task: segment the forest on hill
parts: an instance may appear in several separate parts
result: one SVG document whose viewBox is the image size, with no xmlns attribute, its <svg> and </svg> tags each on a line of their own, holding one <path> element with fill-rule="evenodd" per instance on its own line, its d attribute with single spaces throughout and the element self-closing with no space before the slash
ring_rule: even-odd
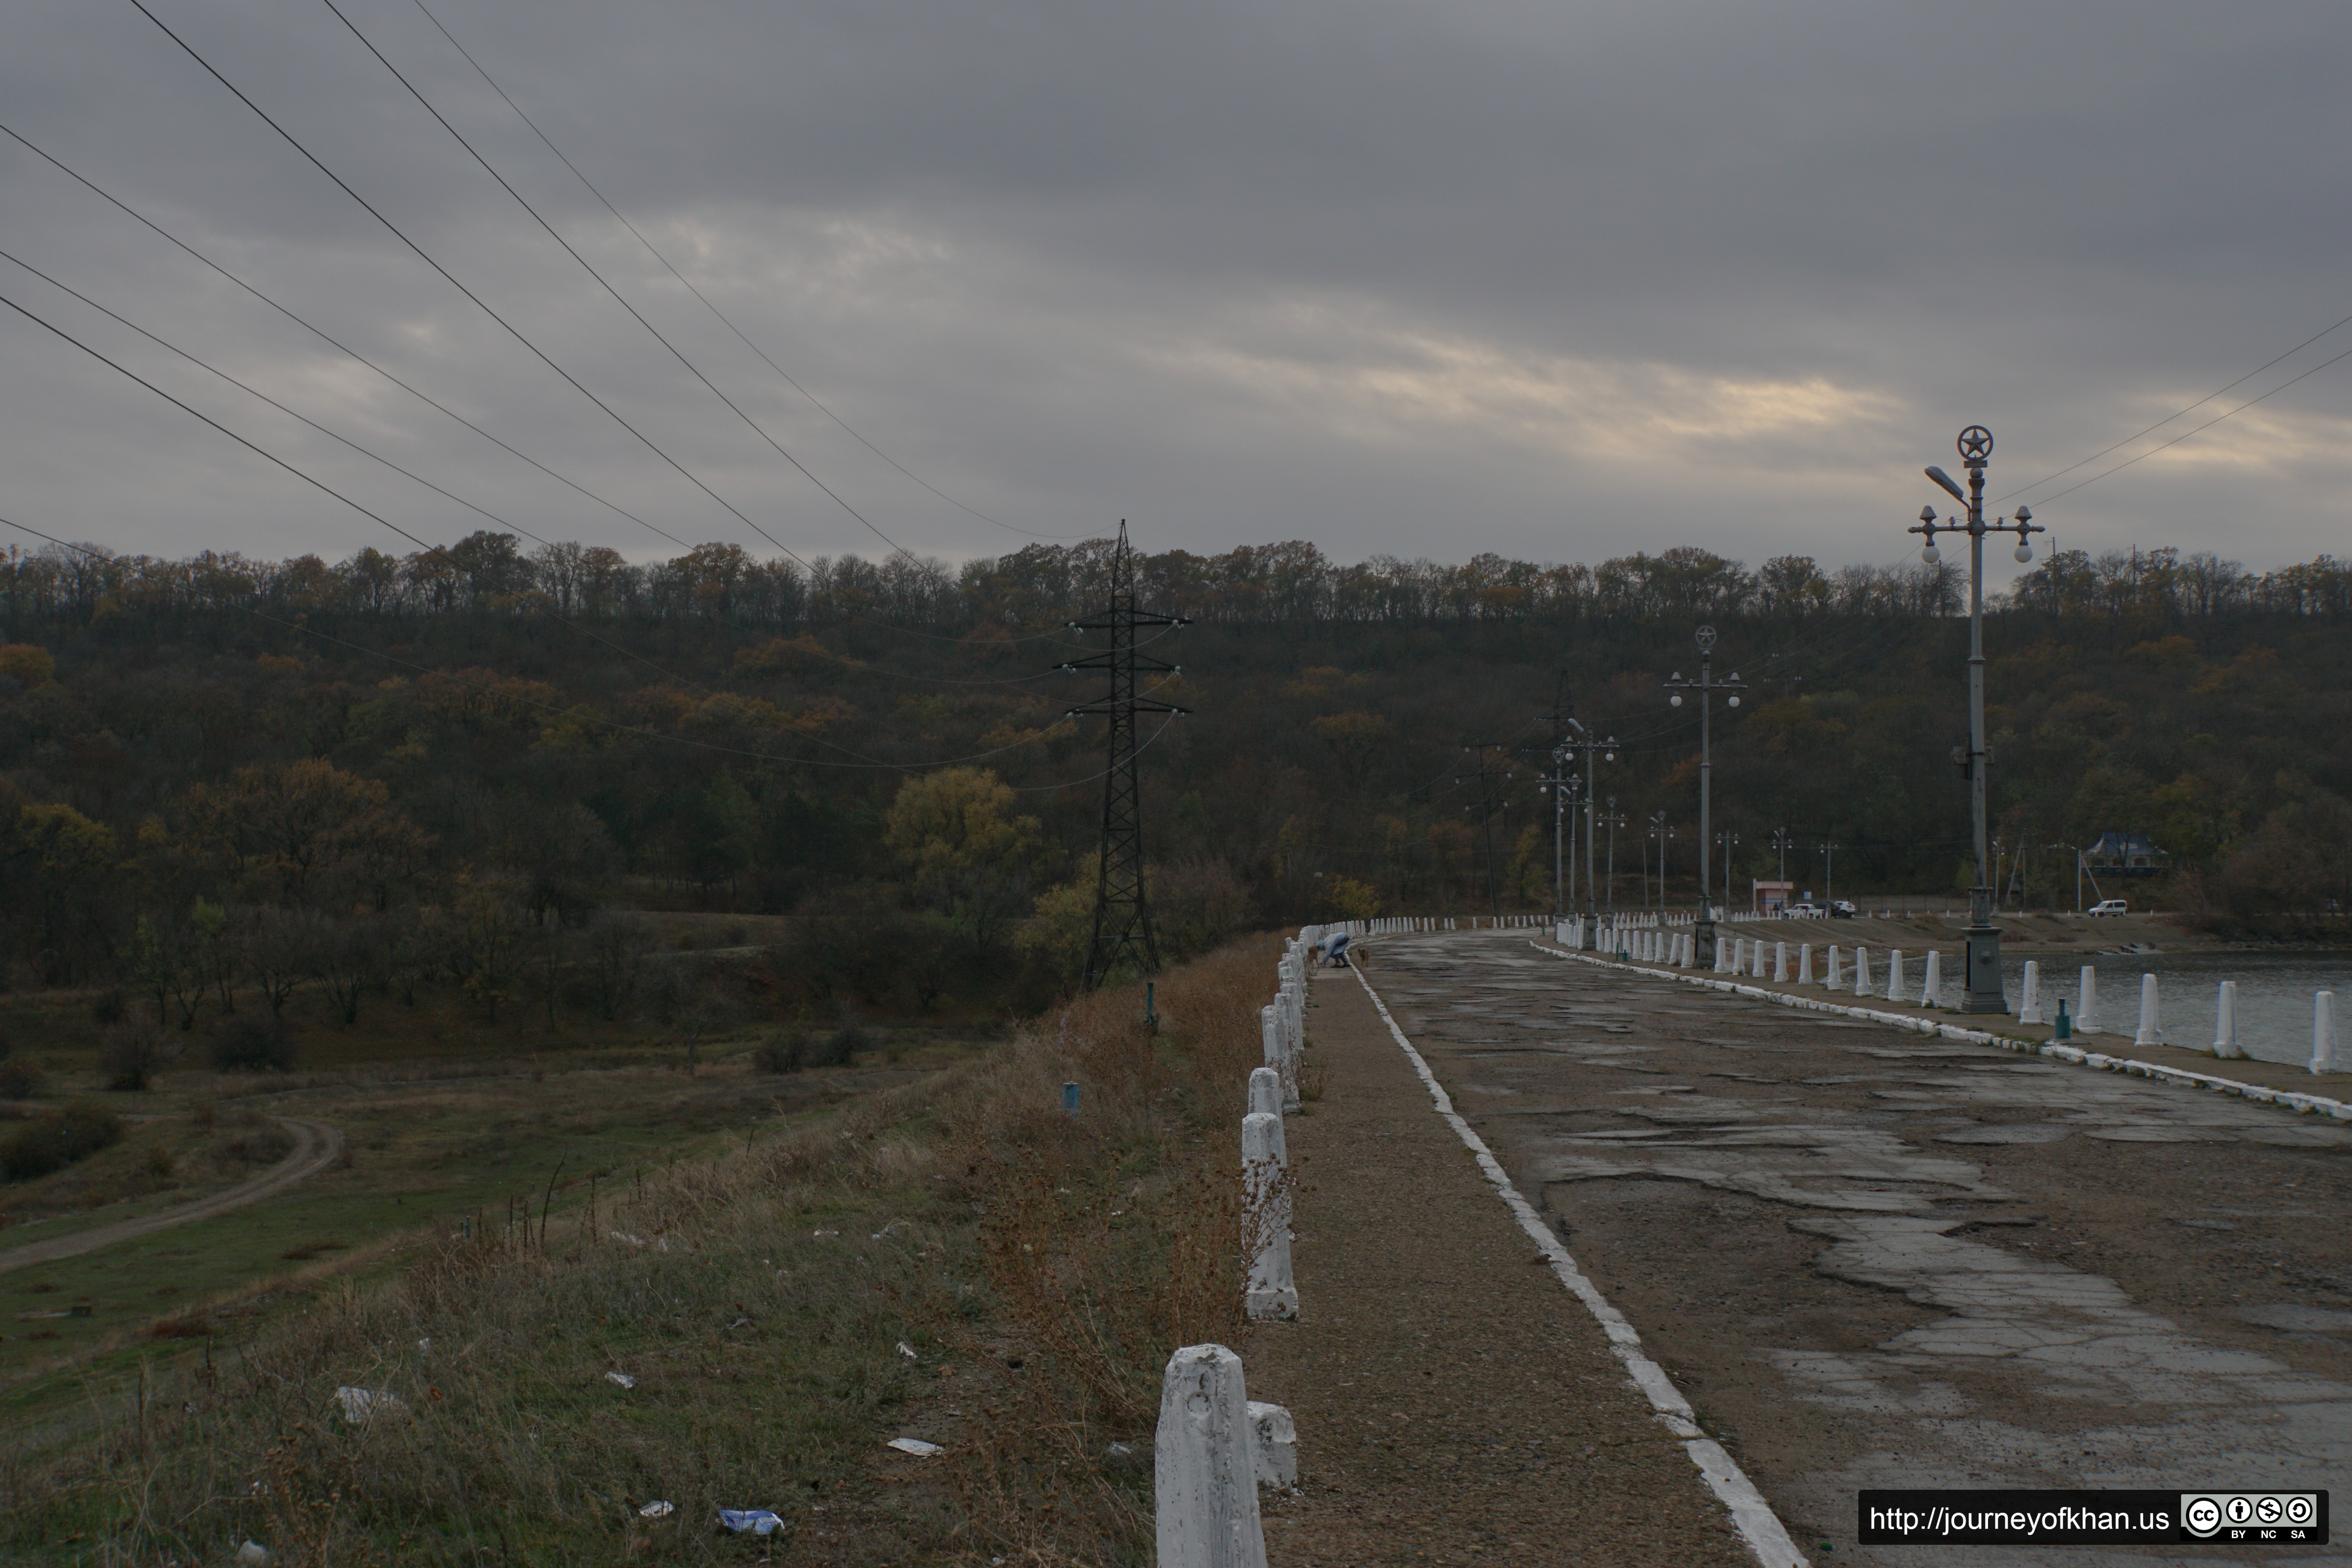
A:
<svg viewBox="0 0 2352 1568">
<path fill-rule="evenodd" d="M 971 562 L 756 559 L 728 544 L 640 565 L 606 550 L 484 534 L 402 559 L 366 550 L 346 561 L 124 557 L 88 545 L 13 553 L 0 573 L 0 877 L 6 879 L 0 974 L 11 987 L 121 984 L 191 1020 L 203 996 L 321 986 L 350 1005 L 421 977 L 467 987 L 491 1010 L 565 973 L 577 1003 L 619 983 L 614 910 L 688 909 L 807 916 L 793 981 L 816 997 L 912 987 L 919 1002 L 1052 994 L 1076 973 L 1100 812 L 1100 721 L 1066 717 L 1097 681 L 1057 668 L 1093 645 L 1066 624 L 1100 607 L 1112 547 L 1101 541 Z M 1551 805 L 1536 790 L 1561 710 L 1621 743 L 1596 776 L 1618 904 L 1688 901 L 1696 892 L 1697 715 L 1667 706 L 1665 679 L 1696 673 L 1696 626 L 1717 627 L 1716 674 L 1740 673 L 1747 701 L 1714 714 L 1715 813 L 1737 888 L 1780 868 L 1819 890 L 1832 843 L 1838 892 L 1948 892 L 1968 882 L 1966 789 L 1949 752 L 1965 736 L 1963 582 L 1950 566 L 1825 571 L 1798 556 L 1747 566 L 1693 548 L 1566 567 L 1499 560 L 1333 563 L 1307 542 L 1136 558 L 1145 604 L 1194 619 L 1150 649 L 1182 669 L 1155 692 L 1192 714 L 1146 721 L 1142 774 L 1154 892 L 1172 953 L 1199 950 L 1242 925 L 1358 914 L 1549 906 Z M 2109 832 L 2145 833 L 2170 859 L 2148 897 L 2241 925 L 2339 920 L 2352 894 L 2352 567 L 2333 558 L 2260 574 L 2209 556 L 2051 556 L 1995 606 L 1987 626 L 1995 809 L 2006 898 L 2071 908 L 2074 847 Z"/>
</svg>

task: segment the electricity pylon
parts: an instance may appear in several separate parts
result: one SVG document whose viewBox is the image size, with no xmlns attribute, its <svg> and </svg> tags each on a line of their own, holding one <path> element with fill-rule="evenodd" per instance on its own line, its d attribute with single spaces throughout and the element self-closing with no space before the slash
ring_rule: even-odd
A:
<svg viewBox="0 0 2352 1568">
<path fill-rule="evenodd" d="M 1123 959 L 1134 959 L 1144 975 L 1158 972 L 1160 962 L 1145 886 L 1135 718 L 1139 711 L 1181 716 L 1192 710 L 1136 694 L 1138 673 L 1174 676 L 1181 667 L 1139 655 L 1135 634 L 1139 627 L 1174 627 L 1192 624 L 1190 618 L 1144 611 L 1138 606 L 1126 521 L 1122 520 L 1113 556 L 1109 605 L 1097 618 L 1067 624 L 1072 631 L 1109 631 L 1110 646 L 1101 653 L 1058 666 L 1064 671 L 1102 670 L 1108 674 L 1108 691 L 1100 700 L 1069 709 L 1067 717 L 1100 715 L 1108 719 L 1097 893 L 1085 984 L 1089 990 L 1100 986 Z"/>
</svg>

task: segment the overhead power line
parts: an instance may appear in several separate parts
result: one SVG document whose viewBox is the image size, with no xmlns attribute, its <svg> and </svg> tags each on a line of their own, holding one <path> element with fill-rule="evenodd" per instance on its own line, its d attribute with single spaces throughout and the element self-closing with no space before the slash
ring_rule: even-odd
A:
<svg viewBox="0 0 2352 1568">
<path fill-rule="evenodd" d="M 693 376 L 796 470 L 892 550 L 912 561 L 912 555 L 813 472 L 720 389 L 598 271 L 485 157 L 348 17 L 333 0 L 320 0 L 331 13 L 522 209 L 641 326 Z M 743 520 L 781 550 L 786 547 L 746 516 Z"/>
<path fill-rule="evenodd" d="M 1006 523 L 974 508 L 930 483 L 841 418 L 837 413 L 786 371 L 724 312 L 621 212 L 519 104 L 421 0 L 416 0 L 417 8 L 482 79 L 614 218 L 625 226 L 654 258 L 775 374 L 852 438 L 911 481 L 949 504 L 990 525 L 1027 537 L 1048 540 L 1068 540 L 1083 536 L 1039 532 Z"/>
<path fill-rule="evenodd" d="M 2105 470 L 2053 493 L 2039 504 L 2046 507 L 2050 502 L 2165 450 L 2282 392 L 2312 375 L 2352 355 L 2352 349 L 2347 349 L 2278 385 L 2228 410 L 2213 418 Z"/>
<path fill-rule="evenodd" d="M 0 257 L 150 342 L 344 447 L 502 527 L 546 546 L 552 542 L 318 422 L 153 332 L 2 248 Z M 709 694 L 712 689 L 583 626 L 550 607 L 533 606 L 572 631 L 693 689 Z M 969 685 L 1013 685 L 1044 679 L 1039 675 L 974 679 L 883 670 L 888 678 L 935 684 Z M 421 545 L 428 554 L 446 554 L 446 546 L 428 543 L 386 521 L 385 527 Z"/>
<path fill-rule="evenodd" d="M 310 151 L 160 18 L 141 0 L 129 2 L 299 154 L 333 183 L 404 246 L 504 330 L 514 340 L 707 497 L 804 568 L 812 570 L 807 562 L 719 493 L 580 381 L 446 268 Z"/>
<path fill-rule="evenodd" d="M 432 544 L 251 441 L 138 375 L 126 367 L 4 296 L 0 296 L 0 302 L 109 366 L 243 446 L 302 480 L 362 514 L 389 531 L 416 544 L 427 554 L 446 555 L 446 546 Z M 366 450 L 260 394 L 158 338 L 68 288 L 65 291 L 83 300 L 127 327 L 204 369 L 207 370 L 294 417 L 310 426 L 413 479 L 418 478 L 404 468 Z M 669 679 L 707 692 L 708 689 L 677 675 L 656 663 L 578 626 L 558 613 L 542 605 L 533 607 L 582 636 L 652 668 Z M 427 481 L 418 479 L 418 482 L 425 484 L 453 500 L 467 506 L 496 521 L 499 519 Z M 11 256 L 6 258 L 47 281 L 56 282 Z M 806 737 L 826 745 L 833 744 L 812 733 Z M 835 747 L 852 756 L 861 755 L 845 748 Z"/>
<path fill-rule="evenodd" d="M 195 247 L 3 122 L 0 132 L 218 275 L 340 353 L 527 465 L 580 494 L 681 548 L 691 549 L 688 542 L 524 453 L 341 341 Z"/>
<path fill-rule="evenodd" d="M 197 409 L 3 294 L 0 304 L 13 310 L 298 479 L 415 544 L 426 553 L 443 554 L 447 548 L 428 542 Z M 769 759 L 816 766 L 866 766 L 910 773 L 919 768 L 952 765 L 985 759 L 1027 743 L 1035 737 L 965 757 L 906 764 L 886 763 L 828 740 L 802 726 L 787 722 L 786 728 L 823 747 L 857 760 L 849 763 L 776 757 Z M 709 690 L 588 630 L 541 605 L 531 607 L 588 637 L 689 687 Z"/>
<path fill-rule="evenodd" d="M 2321 331 L 2313 334 L 2271 360 L 2150 426 L 2064 468 L 1996 499 L 2000 503 L 2027 493 L 2127 446 L 2147 436 L 2242 384 L 2289 358 L 2305 348 L 2352 322 L 2352 315 L 2347 315 Z M 2130 465 L 2137 460 L 2202 430 L 2241 410 L 2269 396 L 2309 374 L 2347 356 L 2340 354 L 2327 362 L 2308 371 L 2278 387 L 2232 409 L 2220 417 L 2192 430 L 2130 460 L 2094 477 L 2056 494 L 2063 495 Z"/>
</svg>

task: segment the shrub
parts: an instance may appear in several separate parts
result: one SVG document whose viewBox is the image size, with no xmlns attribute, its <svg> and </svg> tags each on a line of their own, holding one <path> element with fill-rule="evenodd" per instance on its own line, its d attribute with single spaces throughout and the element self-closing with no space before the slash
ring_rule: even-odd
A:
<svg viewBox="0 0 2352 1568">
<path fill-rule="evenodd" d="M 211 1040 L 210 1054 L 213 1066 L 221 1072 L 239 1071 L 288 1070 L 294 1065 L 297 1050 L 296 1032 L 281 1016 L 238 1015 L 224 1020 Z"/>
<path fill-rule="evenodd" d="M 0 1099 L 30 1099 L 40 1095 L 46 1089 L 45 1076 L 28 1062 L 0 1061 Z"/>
<path fill-rule="evenodd" d="M 793 1029 L 773 1034 L 755 1047 L 751 1054 L 754 1065 L 761 1071 L 772 1074 L 782 1074 L 796 1071 L 807 1065 L 812 1043 L 808 1032 L 803 1029 Z"/>
<path fill-rule="evenodd" d="M 0 1179 L 25 1181 L 53 1173 L 119 1141 L 123 1128 L 120 1117 L 100 1106 L 76 1105 L 21 1125 L 0 1142 Z"/>
<path fill-rule="evenodd" d="M 102 1036 L 98 1062 L 110 1091 L 137 1091 L 148 1089 L 151 1077 L 178 1050 L 178 1045 L 159 1027 L 126 1019 Z"/>
<path fill-rule="evenodd" d="M 849 1066 L 856 1053 L 869 1048 L 872 1041 L 855 1015 L 845 1016 L 838 1027 L 825 1038 L 822 1049 L 822 1058 L 812 1065 L 824 1066 Z"/>
<path fill-rule="evenodd" d="M 92 1001 L 91 1008 L 92 1019 L 102 1026 L 110 1026 L 120 1023 L 126 1014 L 127 1005 L 124 994 L 120 988 L 104 991 Z"/>
<path fill-rule="evenodd" d="M 797 1027 L 774 1034 L 753 1048 L 752 1060 L 761 1071 L 780 1074 L 813 1068 L 850 1066 L 856 1052 L 868 1048 L 872 1042 L 854 1015 L 847 1015 L 838 1027 L 820 1038 L 808 1029 Z"/>
</svg>

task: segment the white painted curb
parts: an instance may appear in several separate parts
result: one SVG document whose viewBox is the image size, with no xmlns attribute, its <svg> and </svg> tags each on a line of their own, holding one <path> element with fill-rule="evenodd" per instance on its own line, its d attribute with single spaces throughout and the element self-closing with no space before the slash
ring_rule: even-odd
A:
<svg viewBox="0 0 2352 1568">
<path fill-rule="evenodd" d="M 1810 1568 L 1769 1503 L 1721 1446 L 1700 1431 L 1689 1405 L 1654 1361 L 1644 1355 L 1637 1331 L 1598 1291 L 1532 1205 L 1517 1191 L 1481 1138 L 1455 1110 L 1422 1056 L 1411 1044 L 1360 969 L 1352 971 L 1432 1096 L 1436 1109 L 1474 1154 L 1483 1173 L 1548 1259 L 1555 1275 L 1583 1304 L 1605 1331 L 1613 1351 L 1667 1428 L 1685 1442 L 1685 1450 L 1715 1494 L 1730 1511 L 1740 1534 L 1765 1568 Z M 1635 967 L 1598 960 L 1615 969 Z"/>
<path fill-rule="evenodd" d="M 1842 1005 L 1630 963 L 1622 963 L 1530 942 L 1538 952 L 1563 961 L 1570 960 L 1701 986 L 1813 1011 L 1858 1018 L 1958 1041 L 1993 1046 L 2024 1054 L 2046 1056 L 2073 1064 L 2148 1078 L 2180 1086 L 2237 1095 L 2251 1101 L 2277 1105 L 2301 1113 L 2320 1114 L 2352 1122 L 2352 1104 L 2321 1096 L 2275 1089 L 2129 1058 L 2113 1057 L 2055 1042 L 2035 1043 L 1915 1016 Z"/>
</svg>

